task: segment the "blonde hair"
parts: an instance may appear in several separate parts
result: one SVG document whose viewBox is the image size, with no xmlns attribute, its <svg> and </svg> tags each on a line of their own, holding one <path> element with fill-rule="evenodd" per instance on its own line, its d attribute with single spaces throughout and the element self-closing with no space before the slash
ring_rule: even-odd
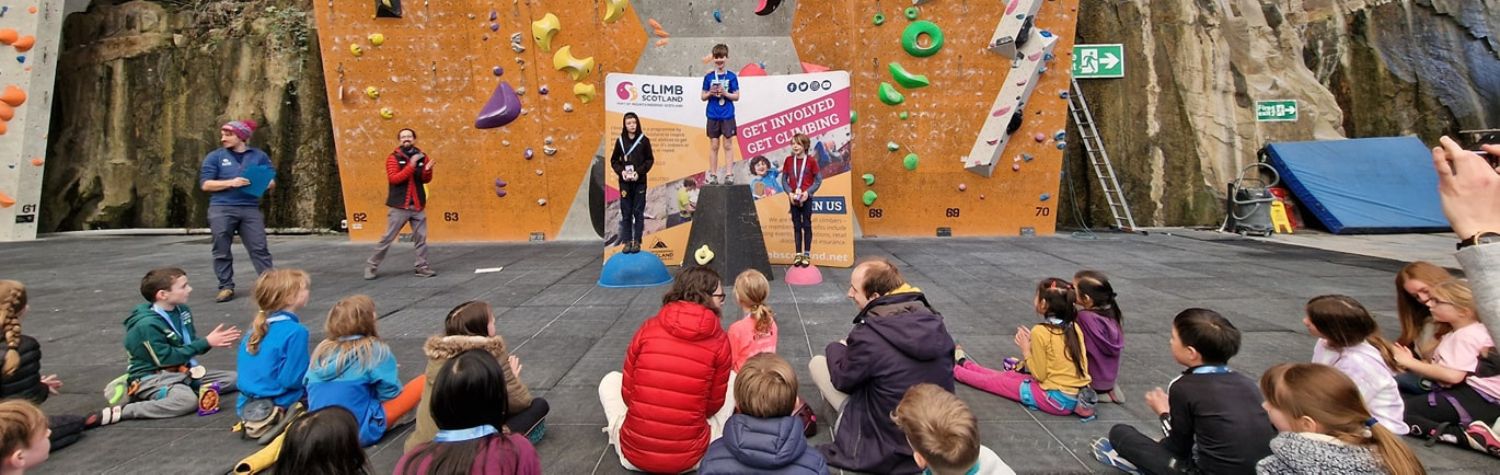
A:
<svg viewBox="0 0 1500 475">
<path fill-rule="evenodd" d="M 978 460 L 980 449 L 979 433 L 976 418 L 965 403 L 953 394 L 934 384 L 924 383 L 911 387 L 891 415 L 894 422 L 905 434 L 911 447 L 926 460 L 932 473 L 940 475 L 966 473 Z"/>
<path fill-rule="evenodd" d="M 19 451 L 30 448 L 32 439 L 48 428 L 46 416 L 39 407 L 29 401 L 12 399 L 0 402 L 0 457 L 7 458 Z"/>
<path fill-rule="evenodd" d="M 1311 363 L 1284 363 L 1273 367 L 1263 373 L 1259 383 L 1262 394 L 1267 404 L 1282 412 L 1291 420 L 1308 417 L 1321 426 L 1327 435 L 1351 445 L 1370 449 L 1391 474 L 1426 474 L 1422 464 L 1401 439 L 1376 421 L 1367 408 L 1355 383 L 1341 371 L 1329 366 Z"/>
<path fill-rule="evenodd" d="M 746 360 L 736 377 L 734 393 L 737 408 L 744 414 L 754 417 L 762 418 L 783 417 L 791 415 L 796 408 L 798 385 L 795 373 L 791 367 L 785 360 L 775 353 L 759 353 Z"/>
<path fill-rule="evenodd" d="M 380 340 L 377 332 L 374 300 L 363 294 L 346 297 L 337 302 L 330 311 L 326 320 L 324 340 L 319 343 L 311 355 L 313 369 L 331 367 L 335 375 L 340 374 L 356 363 L 363 368 L 371 368 L 391 355 L 389 347 Z"/>
<path fill-rule="evenodd" d="M 0 330 L 3 330 L 5 343 L 7 347 L 0 372 L 4 375 L 9 376 L 17 370 L 20 364 L 19 350 L 21 333 L 21 313 L 26 308 L 28 300 L 25 285 L 18 281 L 12 280 L 0 280 Z"/>
<path fill-rule="evenodd" d="M 734 284 L 734 292 L 737 302 L 743 307 L 748 309 L 754 320 L 754 333 L 758 336 L 768 335 L 774 322 L 774 312 L 765 302 L 769 294 L 769 282 L 763 274 L 753 268 L 739 274 L 736 278 Z"/>
<path fill-rule="evenodd" d="M 254 292 L 254 299 L 259 309 L 251 324 L 251 330 L 246 346 L 249 353 L 253 355 L 258 353 L 259 346 L 268 330 L 268 318 L 270 313 L 284 309 L 290 305 L 300 291 L 311 287 L 309 274 L 299 269 L 277 268 L 261 274 L 256 281 Z"/>
<path fill-rule="evenodd" d="M 1430 293 L 1433 298 L 1449 303 L 1466 311 L 1477 320 L 1480 318 L 1472 291 L 1466 279 L 1452 279 L 1432 286 Z"/>
<path fill-rule="evenodd" d="M 798 133 L 793 136 L 794 142 L 802 146 L 804 154 L 809 155 L 813 153 L 811 149 L 811 142 L 809 136 L 803 133 Z"/>
</svg>

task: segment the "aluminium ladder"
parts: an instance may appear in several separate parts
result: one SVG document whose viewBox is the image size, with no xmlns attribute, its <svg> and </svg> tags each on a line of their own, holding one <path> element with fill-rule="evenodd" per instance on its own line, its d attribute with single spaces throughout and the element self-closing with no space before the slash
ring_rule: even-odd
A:
<svg viewBox="0 0 1500 475">
<path fill-rule="evenodd" d="M 1134 233 L 1137 229 L 1127 202 L 1121 191 L 1112 166 L 1099 135 L 1077 79 L 1070 79 L 1071 89 L 1068 98 L 1069 109 L 1083 146 L 1101 187 L 1114 219 L 1116 229 Z"/>
</svg>

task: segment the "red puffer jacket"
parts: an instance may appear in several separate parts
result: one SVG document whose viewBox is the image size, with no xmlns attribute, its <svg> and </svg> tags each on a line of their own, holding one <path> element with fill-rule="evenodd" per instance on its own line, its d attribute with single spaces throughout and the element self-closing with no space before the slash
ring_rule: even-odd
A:
<svg viewBox="0 0 1500 475">
<path fill-rule="evenodd" d="M 730 344 L 715 311 L 694 303 L 679 301 L 664 305 L 656 316 L 646 321 L 638 330 L 626 352 L 621 393 L 629 410 L 620 431 L 619 440 L 622 452 L 631 463 L 644 471 L 656 473 L 680 473 L 694 466 L 703 456 L 710 442 L 710 429 L 706 419 L 722 408 L 732 363 Z"/>
</svg>

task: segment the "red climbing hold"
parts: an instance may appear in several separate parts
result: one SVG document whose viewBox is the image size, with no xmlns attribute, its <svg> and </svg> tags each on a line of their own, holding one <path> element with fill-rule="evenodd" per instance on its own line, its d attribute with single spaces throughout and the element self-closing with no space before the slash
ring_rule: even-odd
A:
<svg viewBox="0 0 1500 475">
<path fill-rule="evenodd" d="M 772 14 L 781 4 L 782 0 L 760 0 L 759 4 L 754 11 L 757 16 L 764 16 Z"/>
<path fill-rule="evenodd" d="M 514 90 L 507 82 L 501 81 L 481 110 L 474 126 L 479 129 L 486 129 L 504 126 L 510 123 L 520 116 L 521 110 L 521 105 L 519 97 Z M 3 95 L 0 95 L 0 100 L 3 100 Z"/>
<path fill-rule="evenodd" d="M 759 65 L 755 63 L 750 63 L 743 67 L 738 74 L 739 77 L 766 76 L 769 74 Z"/>
<path fill-rule="evenodd" d="M 801 62 L 801 66 L 804 73 L 809 73 L 826 72 L 831 70 L 831 68 L 824 66 L 812 63 L 805 62 Z"/>
<path fill-rule="evenodd" d="M 992 117 L 1000 117 L 1010 112 L 1011 110 L 1011 106 L 1006 106 L 996 110 L 992 113 Z"/>
</svg>

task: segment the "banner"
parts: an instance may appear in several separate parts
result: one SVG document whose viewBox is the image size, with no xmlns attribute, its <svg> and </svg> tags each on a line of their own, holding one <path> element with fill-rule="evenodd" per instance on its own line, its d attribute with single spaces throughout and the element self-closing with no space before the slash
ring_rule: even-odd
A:
<svg viewBox="0 0 1500 475">
<path fill-rule="evenodd" d="M 849 73 L 837 71 L 799 75 L 739 77 L 740 100 L 735 103 L 737 130 L 732 155 L 735 184 L 750 184 L 771 263 L 791 264 L 795 249 L 788 197 L 780 182 L 781 169 L 791 154 L 792 137 L 799 132 L 808 135 L 812 143 L 810 155 L 817 158 L 822 184 L 812 198 L 813 241 L 810 253 L 814 265 L 848 267 L 854 263 L 852 218 L 850 214 L 851 172 L 851 142 Z M 709 140 L 706 133 L 706 102 L 700 99 L 704 78 L 611 74 L 606 78 L 605 159 L 609 159 L 623 127 L 624 113 L 635 112 L 653 148 L 655 163 L 647 178 L 646 222 L 641 244 L 642 250 L 654 253 L 670 266 L 682 263 L 694 214 L 714 211 L 695 209 L 697 190 L 707 179 Z M 623 249 L 619 234 L 620 215 L 618 178 L 606 164 L 605 258 Z"/>
</svg>

